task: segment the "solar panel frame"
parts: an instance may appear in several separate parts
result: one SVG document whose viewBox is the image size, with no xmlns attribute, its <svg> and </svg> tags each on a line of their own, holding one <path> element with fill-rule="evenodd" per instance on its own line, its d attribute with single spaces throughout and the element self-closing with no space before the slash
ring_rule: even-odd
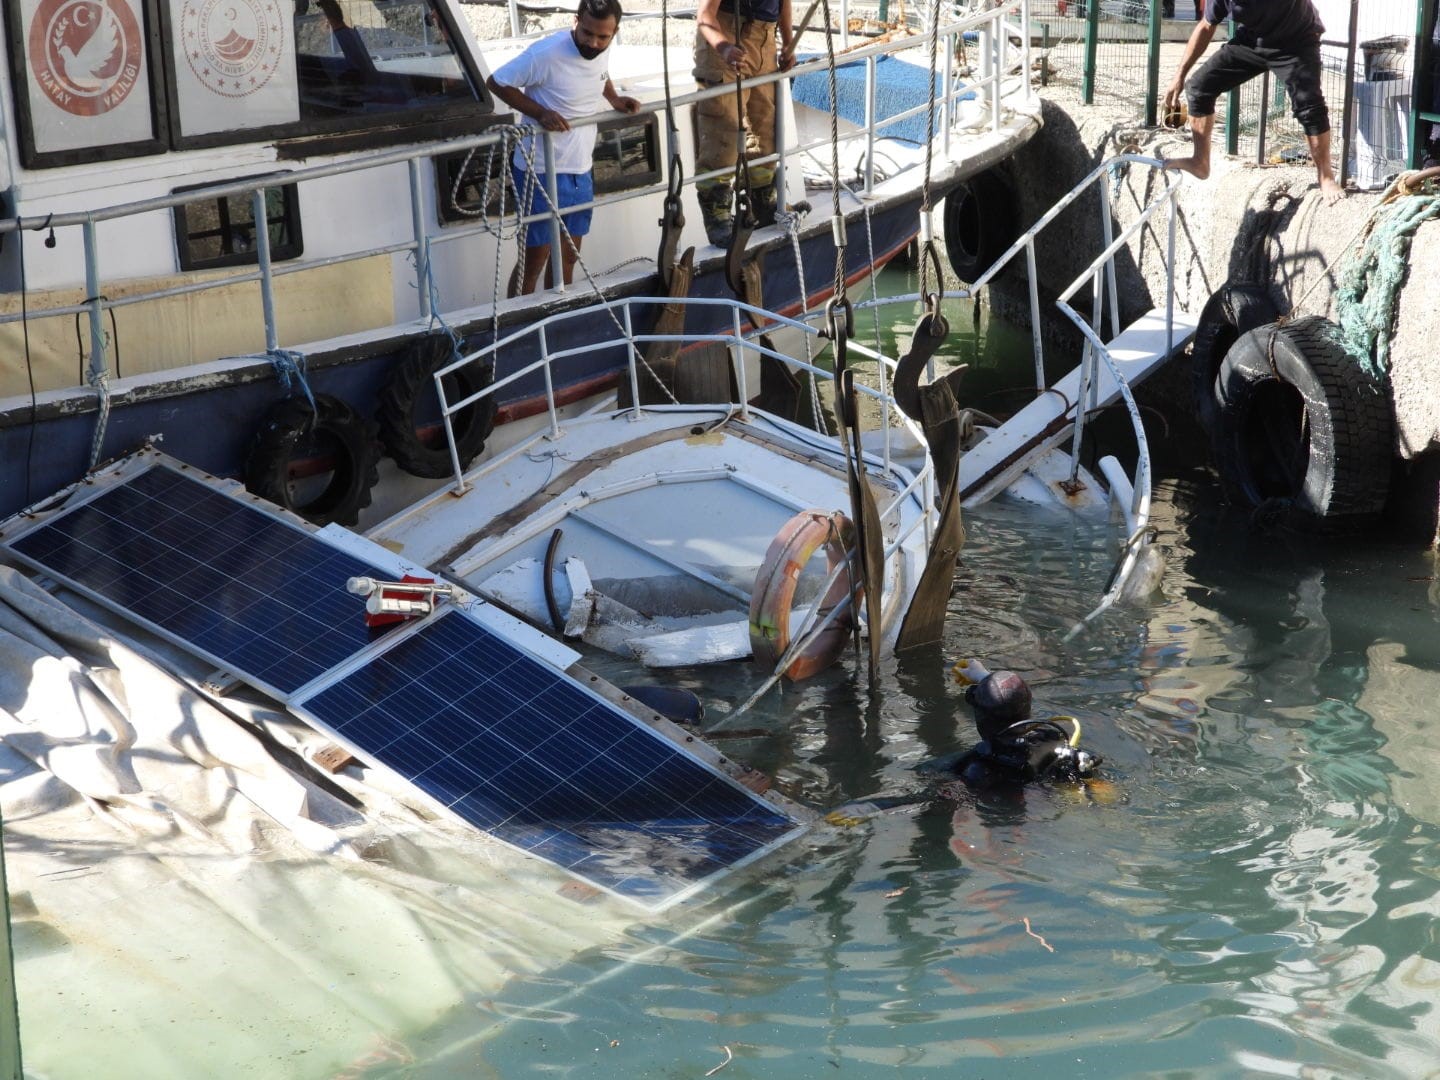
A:
<svg viewBox="0 0 1440 1080">
<path fill-rule="evenodd" d="M 582 697 L 595 712 L 586 719 L 608 716 L 623 723 L 630 757 L 641 757 L 648 748 L 661 751 L 663 769 L 680 768 L 657 784 L 648 774 L 613 772 L 620 759 L 618 744 L 603 746 L 584 742 L 585 725 L 572 718 L 564 734 L 578 744 L 575 757 L 596 750 L 585 763 L 586 770 L 612 769 L 610 784 L 625 779 L 648 781 L 657 790 L 693 781 L 700 775 L 729 799 L 770 820 L 770 836 L 739 857 L 711 860 L 713 868 L 691 878 L 682 873 L 658 874 L 654 859 L 694 854 L 707 839 L 697 835 L 695 848 L 667 840 L 667 827 L 571 820 L 569 825 L 620 843 L 606 849 L 591 836 L 589 847 L 556 821 L 565 821 L 565 806 L 533 802 L 542 820 L 499 827 L 493 819 L 493 802 L 487 804 L 488 785 L 505 772 L 523 768 L 535 783 L 551 782 L 556 791 L 566 780 L 517 752 L 507 764 L 498 757 L 495 741 L 486 745 L 491 767 L 470 790 L 427 782 L 426 773 L 438 763 L 436 756 L 412 759 L 409 773 L 389 750 L 409 735 L 419 732 L 428 719 L 399 730 L 375 693 L 353 694 L 354 704 L 373 703 L 357 721 L 338 726 L 326 714 L 339 703 L 346 680 L 373 673 L 418 638 L 455 619 L 494 639 L 485 645 L 510 650 L 529 660 L 520 648 L 488 628 L 463 607 L 447 606 L 389 639 L 381 652 L 353 660 L 291 701 L 290 709 L 369 765 L 418 789 L 446 817 L 481 829 L 507 847 L 538 856 L 605 893 L 655 913 L 695 895 L 719 877 L 764 857 L 804 832 L 807 826 L 781 807 L 746 788 L 712 764 L 632 716 L 583 683 L 555 671 L 541 694 L 558 690 Z M 419 688 L 413 683 L 390 686 L 391 694 L 417 693 L 434 699 L 429 707 L 457 722 L 467 719 L 441 688 Z M 648 874 L 632 872 L 619 879 L 610 866 L 628 856 L 642 858 Z M 703 818 L 674 828 L 673 832 L 735 829 L 724 822 Z M 470 687 L 469 693 L 484 692 L 486 708 L 494 709 L 496 696 L 513 692 L 510 688 Z M 687 882 L 664 890 L 650 888 L 645 882 L 674 881 L 678 876 Z M 454 730 L 438 726 L 427 734 L 440 739 Z M 458 749 L 494 732 L 471 729 L 474 736 Z M 576 860 L 566 854 L 587 849 L 587 858 Z M 687 797 L 699 800 L 699 790 Z"/>
</svg>

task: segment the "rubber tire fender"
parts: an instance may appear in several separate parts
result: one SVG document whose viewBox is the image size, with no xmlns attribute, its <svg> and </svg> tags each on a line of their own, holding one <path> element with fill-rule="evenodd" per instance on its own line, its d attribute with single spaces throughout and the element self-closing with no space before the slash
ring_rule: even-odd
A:
<svg viewBox="0 0 1440 1080">
<path fill-rule="evenodd" d="M 974 282 L 1019 236 L 1019 215 L 1012 191 L 996 171 L 990 170 L 965 179 L 945 197 L 943 220 L 944 238 L 948 260 L 956 275 L 965 283 Z"/>
<path fill-rule="evenodd" d="M 1226 354 L 1217 377 L 1218 408 L 1217 469 L 1229 500 L 1238 506 L 1258 509 L 1276 499 L 1288 501 L 1290 524 L 1322 526 L 1326 531 L 1370 523 L 1385 507 L 1393 462 L 1395 427 L 1389 391 L 1352 359 L 1338 342 L 1335 325 L 1317 316 L 1290 323 L 1258 328 L 1243 334 Z"/>
<path fill-rule="evenodd" d="M 375 423 L 363 419 L 341 399 L 325 394 L 316 394 L 314 410 L 305 397 L 289 397 L 275 403 L 256 432 L 244 466 L 244 483 L 250 492 L 277 504 L 318 525 L 334 523 L 356 525 L 360 510 L 371 504 L 371 492 L 378 480 L 379 447 Z M 322 458 L 332 471 L 328 483 L 309 501 L 298 502 L 292 474 L 294 462 Z"/>
<path fill-rule="evenodd" d="M 1244 333 L 1277 321 L 1279 313 L 1262 288 L 1251 284 L 1226 283 L 1212 295 L 1202 309 L 1192 347 L 1191 376 L 1196 417 L 1212 446 L 1218 429 L 1219 411 L 1216 382 L 1224 357 Z"/>
<path fill-rule="evenodd" d="M 434 401 L 434 372 L 454 360 L 454 348 L 448 335 L 442 334 L 426 338 L 411 348 L 396 366 L 384 390 L 377 415 L 382 446 L 405 472 L 424 478 L 444 478 L 453 475 L 453 465 L 441 422 L 438 437 L 426 442 L 417 431 L 416 411 L 419 401 L 433 402 L 438 424 L 438 402 Z M 463 471 L 482 451 L 495 425 L 496 399 L 491 394 L 455 413 L 451 419 L 460 465 Z M 493 383 L 493 365 L 468 363 L 443 378 L 447 401 L 462 401 Z"/>
</svg>

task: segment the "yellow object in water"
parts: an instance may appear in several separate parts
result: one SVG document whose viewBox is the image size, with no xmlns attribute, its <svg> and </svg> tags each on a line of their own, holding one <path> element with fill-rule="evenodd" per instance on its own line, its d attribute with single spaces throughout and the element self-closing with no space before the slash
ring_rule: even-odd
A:
<svg viewBox="0 0 1440 1080">
<path fill-rule="evenodd" d="M 991 673 L 978 659 L 962 659 L 953 665 L 951 671 L 952 677 L 963 686 L 976 685 Z"/>
</svg>

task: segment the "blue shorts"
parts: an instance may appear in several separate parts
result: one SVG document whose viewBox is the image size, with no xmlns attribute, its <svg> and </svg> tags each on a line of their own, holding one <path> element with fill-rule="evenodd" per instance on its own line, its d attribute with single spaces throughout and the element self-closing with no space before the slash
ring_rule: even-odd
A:
<svg viewBox="0 0 1440 1080">
<path fill-rule="evenodd" d="M 594 201 L 593 173 L 588 172 L 583 174 L 556 173 L 556 191 L 560 209 L 564 211 L 567 207 Z M 546 174 L 536 173 L 533 178 L 533 195 L 530 206 L 523 207 L 522 216 L 550 210 Z M 579 237 L 589 234 L 593 210 L 587 209 L 562 214 L 561 218 L 566 228 L 572 236 Z M 547 218 L 530 223 L 526 228 L 526 247 L 548 246 L 552 241 L 551 220 Z M 511 164 L 518 200 L 525 203 L 527 185 L 532 180 L 526 173 Z"/>
</svg>

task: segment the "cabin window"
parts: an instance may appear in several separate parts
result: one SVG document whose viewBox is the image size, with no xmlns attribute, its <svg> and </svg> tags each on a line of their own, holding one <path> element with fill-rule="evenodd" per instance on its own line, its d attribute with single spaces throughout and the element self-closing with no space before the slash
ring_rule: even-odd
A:
<svg viewBox="0 0 1440 1080">
<path fill-rule="evenodd" d="M 461 223 L 482 217 L 482 212 L 492 217 L 502 212 L 501 189 L 508 184 L 510 154 L 497 145 L 435 157 L 440 222 Z M 660 178 L 659 124 L 656 115 L 641 117 L 618 117 L 599 124 L 594 155 L 594 177 L 597 196 L 630 190 L 657 183 Z M 515 206 L 514 193 L 506 193 L 504 210 L 513 217 Z"/>
<path fill-rule="evenodd" d="M 502 212 L 502 191 L 505 195 L 504 208 L 513 218 L 515 210 L 514 192 L 503 192 L 509 184 L 511 152 L 504 146 L 496 144 L 467 151 L 438 156 L 434 159 L 438 193 L 439 220 L 443 223 L 461 223 L 475 220 L 487 215 L 493 218 Z"/>
<path fill-rule="evenodd" d="M 174 209 L 180 266 L 184 270 L 218 268 L 258 263 L 253 196 L 249 193 L 209 199 L 201 199 Z M 276 262 L 299 257 L 303 251 L 296 184 L 267 187 L 265 197 L 271 260 Z M 182 188 L 177 193 L 196 188 Z"/>
<path fill-rule="evenodd" d="M 300 116 L 305 119 L 377 114 L 480 100 L 460 60 L 445 21 L 431 0 L 297 0 L 295 19 L 296 67 L 298 75 Z"/>
<path fill-rule="evenodd" d="M 655 183 L 660 179 L 659 129 L 657 115 L 651 114 L 644 117 L 625 117 L 606 121 L 599 125 L 594 155 L 594 181 L 597 194 L 625 191 Z"/>
</svg>

